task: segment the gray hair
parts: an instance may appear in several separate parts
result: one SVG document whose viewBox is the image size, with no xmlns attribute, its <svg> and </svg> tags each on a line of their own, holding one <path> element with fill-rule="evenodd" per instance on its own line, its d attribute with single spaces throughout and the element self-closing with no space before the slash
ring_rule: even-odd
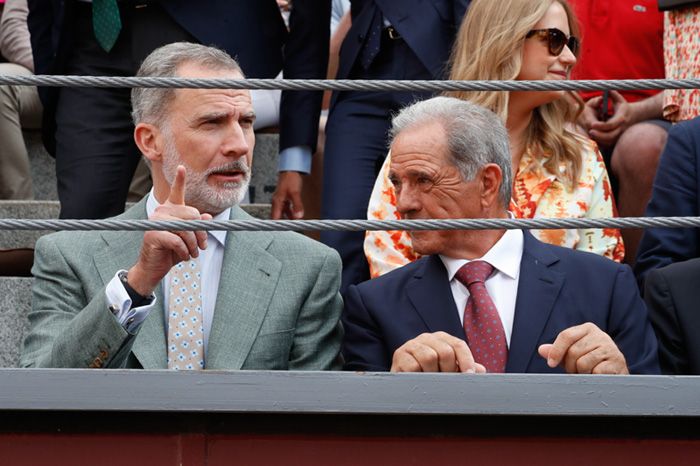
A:
<svg viewBox="0 0 700 466">
<path fill-rule="evenodd" d="M 508 134 L 502 122 L 493 112 L 470 102 L 451 97 L 440 96 L 415 103 L 401 110 L 393 119 L 389 135 L 390 145 L 401 132 L 409 128 L 437 122 L 442 125 L 447 136 L 447 146 L 451 160 L 465 181 L 472 181 L 479 170 L 487 164 L 492 163 L 500 167 L 503 179 L 499 191 L 499 198 L 507 209 L 511 200 L 512 180 L 512 165 Z"/>
<path fill-rule="evenodd" d="M 186 63 L 195 64 L 211 70 L 228 70 L 243 73 L 238 63 L 225 52 L 217 48 L 188 42 L 176 42 L 158 48 L 149 54 L 142 63 L 137 73 L 137 77 L 171 77 L 176 76 L 178 67 Z M 168 105 L 172 100 L 175 92 L 175 88 L 133 88 L 131 92 L 132 118 L 135 124 L 142 122 L 157 124 L 161 123 Z"/>
</svg>

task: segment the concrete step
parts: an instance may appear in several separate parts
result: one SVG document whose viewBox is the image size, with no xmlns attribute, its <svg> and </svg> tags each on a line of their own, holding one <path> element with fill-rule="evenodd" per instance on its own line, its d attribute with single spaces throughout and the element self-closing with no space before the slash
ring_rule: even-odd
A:
<svg viewBox="0 0 700 466">
<path fill-rule="evenodd" d="M 0 218 L 27 219 L 47 219 L 58 218 L 59 210 L 59 205 L 58 201 L 6 201 L 0 201 Z M 50 231 L 6 231 L 0 230 L 0 249 L 33 248 L 36 240 L 41 236 L 52 232 Z M 244 210 L 254 217 L 261 219 L 269 219 L 271 208 L 270 204 L 249 204 L 241 206 Z"/>
<path fill-rule="evenodd" d="M 31 306 L 31 290 L 32 278 L 0 277 L 0 367 L 17 367 L 22 341 L 28 329 L 28 323 L 27 316 Z"/>
<path fill-rule="evenodd" d="M 251 203 L 269 204 L 275 189 L 277 180 L 278 150 L 279 136 L 275 133 L 256 133 L 256 143 L 254 154 L 252 173 L 249 196 Z M 25 131 L 24 136 L 30 159 L 34 194 L 36 200 L 58 200 L 57 194 L 55 168 L 55 160 L 45 150 L 41 141 L 41 135 L 39 131 Z"/>
</svg>

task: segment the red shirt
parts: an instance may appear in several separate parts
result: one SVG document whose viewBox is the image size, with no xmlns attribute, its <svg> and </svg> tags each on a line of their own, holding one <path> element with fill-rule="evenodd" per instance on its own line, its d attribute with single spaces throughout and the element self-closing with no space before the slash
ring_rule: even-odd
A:
<svg viewBox="0 0 700 466">
<path fill-rule="evenodd" d="M 581 28 L 582 48 L 572 74 L 572 79 L 648 79 L 665 78 L 663 48 L 663 13 L 658 11 L 657 0 L 569 0 L 578 18 Z M 620 92 L 630 102 L 641 100 L 660 92 L 655 90 L 641 90 Z M 601 94 L 600 90 L 580 93 L 585 100 Z"/>
</svg>

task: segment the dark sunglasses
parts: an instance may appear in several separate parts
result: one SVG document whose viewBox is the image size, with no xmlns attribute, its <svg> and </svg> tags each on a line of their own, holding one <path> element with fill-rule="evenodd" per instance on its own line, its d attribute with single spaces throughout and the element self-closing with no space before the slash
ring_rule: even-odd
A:
<svg viewBox="0 0 700 466">
<path fill-rule="evenodd" d="M 548 29 L 538 29 L 532 30 L 527 33 L 526 38 L 536 36 L 546 41 L 548 46 L 549 53 L 554 56 L 559 56 L 562 52 L 566 45 L 575 56 L 578 54 L 580 45 L 578 37 L 573 36 L 567 37 L 565 33 L 556 28 L 550 28 Z"/>
</svg>

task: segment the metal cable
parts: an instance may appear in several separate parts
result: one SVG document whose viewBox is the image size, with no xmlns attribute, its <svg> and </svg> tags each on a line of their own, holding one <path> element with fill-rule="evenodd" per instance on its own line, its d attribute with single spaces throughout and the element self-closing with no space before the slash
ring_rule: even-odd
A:
<svg viewBox="0 0 700 466">
<path fill-rule="evenodd" d="M 41 230 L 84 231 L 101 230 L 126 231 L 163 230 L 191 231 L 196 230 L 257 231 L 350 231 L 381 230 L 474 230 L 497 229 L 571 229 L 594 228 L 689 228 L 700 227 L 700 217 L 627 217 L 625 218 L 546 218 L 524 219 L 451 219 L 429 220 L 233 220 L 222 221 L 206 220 L 170 221 L 113 219 L 105 220 L 16 219 L 0 219 L 0 231 Z"/>
<path fill-rule="evenodd" d="M 466 81 L 434 80 L 350 80 L 266 79 L 200 79 L 157 77 L 64 76 L 60 75 L 40 75 L 30 76 L 0 75 L 0 85 L 20 85 L 65 87 L 131 88 L 135 87 L 152 88 L 263 89 L 302 90 L 375 91 L 447 91 L 464 90 L 473 91 L 566 90 L 572 91 L 613 89 L 618 90 L 679 89 L 700 89 L 700 79 L 672 80 L 668 79 L 618 80 L 581 80 L 507 81 L 485 80 Z"/>
</svg>

